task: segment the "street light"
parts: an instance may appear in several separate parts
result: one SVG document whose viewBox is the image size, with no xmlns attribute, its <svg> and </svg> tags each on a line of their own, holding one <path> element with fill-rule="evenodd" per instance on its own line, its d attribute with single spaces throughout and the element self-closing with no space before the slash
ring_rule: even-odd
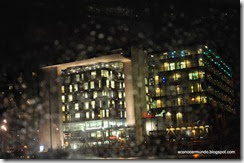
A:
<svg viewBox="0 0 244 163">
<path fill-rule="evenodd" d="M 6 118 L 5 120 L 4 118 L 3 123 L 5 123 L 6 125 L 7 121 Z"/>
</svg>

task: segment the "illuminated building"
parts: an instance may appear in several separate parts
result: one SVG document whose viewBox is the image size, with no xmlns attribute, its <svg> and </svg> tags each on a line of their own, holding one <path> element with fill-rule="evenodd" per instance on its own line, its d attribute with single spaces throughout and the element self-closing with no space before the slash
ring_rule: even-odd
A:
<svg viewBox="0 0 244 163">
<path fill-rule="evenodd" d="M 147 99 L 147 112 L 144 112 L 144 135 L 152 137 L 165 137 L 167 140 L 172 139 L 180 138 L 184 140 L 186 138 L 207 138 L 210 133 L 221 133 L 220 131 L 224 128 L 227 116 L 225 115 L 236 113 L 232 107 L 233 99 L 233 86 L 231 69 L 220 58 L 220 56 L 206 46 L 196 46 L 191 48 L 168 52 L 163 53 L 159 52 L 150 54 L 147 59 L 148 65 L 148 80 L 146 89 L 149 95 Z"/>
<path fill-rule="evenodd" d="M 45 113 L 52 116 L 47 116 L 46 119 L 41 121 L 40 134 L 40 146 L 42 150 L 50 148 L 54 149 L 61 148 L 67 148 L 76 149 L 82 147 L 87 147 L 103 145 L 123 144 L 130 138 L 134 136 L 132 131 L 135 124 L 133 94 L 132 71 L 131 60 L 124 57 L 118 54 L 106 56 L 63 64 L 45 67 L 44 70 L 46 76 L 45 79 L 47 83 L 46 88 L 43 93 L 45 94 Z"/>
</svg>

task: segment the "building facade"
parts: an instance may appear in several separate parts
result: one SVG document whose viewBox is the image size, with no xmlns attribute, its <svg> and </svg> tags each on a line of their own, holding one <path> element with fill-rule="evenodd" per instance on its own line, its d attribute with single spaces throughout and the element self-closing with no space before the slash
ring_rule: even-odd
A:
<svg viewBox="0 0 244 163">
<path fill-rule="evenodd" d="M 159 52 L 150 54 L 147 59 L 148 64 L 148 80 L 146 80 L 146 92 L 150 94 L 147 98 L 147 112 L 145 112 L 143 116 L 144 120 L 144 135 L 151 137 L 162 137 L 167 140 L 174 139 L 203 139 L 209 137 L 209 132 L 213 134 L 218 132 L 224 128 L 226 121 L 225 119 L 227 114 L 236 113 L 232 107 L 233 99 L 233 85 L 231 69 L 226 65 L 214 51 L 207 46 L 200 45 L 185 49 L 163 53 Z"/>
</svg>

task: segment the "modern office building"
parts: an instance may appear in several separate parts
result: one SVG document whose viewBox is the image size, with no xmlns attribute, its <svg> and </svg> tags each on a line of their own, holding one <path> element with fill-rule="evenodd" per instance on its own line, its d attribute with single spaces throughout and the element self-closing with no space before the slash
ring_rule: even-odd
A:
<svg viewBox="0 0 244 163">
<path fill-rule="evenodd" d="M 167 52 L 159 52 L 150 54 L 147 59 L 148 71 L 148 77 L 146 91 L 150 96 L 147 97 L 147 112 L 143 114 L 144 124 L 144 135 L 152 137 L 163 137 L 167 140 L 172 139 L 203 138 L 207 138 L 210 133 L 221 133 L 221 129 L 223 129 L 225 125 L 227 116 L 231 116 L 236 111 L 232 108 L 233 98 L 233 85 L 231 69 L 221 60 L 219 55 L 205 45 L 199 45 L 185 49 Z"/>
<path fill-rule="evenodd" d="M 44 70 L 46 84 L 42 92 L 45 98 L 43 113 L 47 114 L 42 118 L 40 130 L 40 147 L 46 149 L 67 148 L 76 149 L 86 147 L 106 145 L 111 147 L 115 144 L 119 145 L 123 145 L 132 140 L 139 144 L 143 143 L 145 139 L 155 137 L 162 138 L 162 141 L 168 141 L 173 139 L 184 140 L 195 138 L 208 138 L 211 133 L 218 133 L 225 125 L 227 115 L 236 113 L 232 107 L 233 99 L 233 86 L 231 69 L 227 66 L 213 50 L 204 45 L 200 45 L 180 50 L 168 52 L 154 52 L 149 54 L 141 49 L 131 48 L 130 57 L 125 57 L 122 51 L 116 52 L 115 54 L 63 64 L 45 67 Z"/>
<path fill-rule="evenodd" d="M 74 62 L 51 66 L 43 68 L 46 82 L 43 87 L 44 105 L 43 115 L 48 115 L 43 117 L 40 123 L 40 143 L 41 151 L 48 149 L 67 148 L 76 149 L 82 147 L 88 147 L 96 145 L 106 145 L 110 146 L 114 144 L 122 145 L 135 137 L 134 134 L 138 132 L 142 133 L 141 127 L 137 127 L 139 131 L 135 130 L 135 117 L 142 118 L 139 116 L 135 116 L 136 112 L 134 101 L 132 73 L 132 65 L 131 60 L 123 56 L 122 51 L 115 54 Z"/>
</svg>

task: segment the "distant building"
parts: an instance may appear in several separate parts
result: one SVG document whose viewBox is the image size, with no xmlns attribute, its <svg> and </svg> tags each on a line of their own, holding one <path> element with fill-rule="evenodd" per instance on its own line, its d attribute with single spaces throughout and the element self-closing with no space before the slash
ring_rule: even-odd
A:
<svg viewBox="0 0 244 163">
<path fill-rule="evenodd" d="M 206 46 L 196 46 L 186 49 L 169 52 L 155 52 L 149 54 L 141 49 L 131 48 L 130 58 L 124 56 L 122 51 L 114 54 L 90 59 L 46 67 L 44 68 L 46 85 L 43 90 L 45 114 L 40 123 L 40 146 L 45 149 L 69 148 L 74 149 L 86 147 L 106 145 L 110 146 L 114 144 L 122 145 L 130 141 L 136 141 L 137 144 L 143 143 L 146 138 L 161 137 L 163 141 L 168 141 L 172 139 L 178 139 L 185 140 L 189 138 L 207 138 L 210 134 L 216 132 L 225 126 L 226 114 L 235 113 L 235 111 L 232 107 L 233 99 L 233 91 L 232 74 L 230 69 L 220 58 L 214 51 Z"/>
<path fill-rule="evenodd" d="M 207 138 L 210 132 L 214 134 L 218 133 L 220 134 L 225 125 L 227 116 L 231 116 L 235 111 L 232 107 L 234 94 L 233 89 L 233 85 L 231 69 L 221 60 L 220 56 L 207 46 L 200 46 L 190 47 L 185 49 L 167 52 L 162 52 L 150 54 L 147 59 L 148 70 L 147 93 L 151 94 L 147 100 L 147 113 L 144 114 L 145 131 L 145 135 L 153 137 L 161 136 L 166 138 L 166 140 L 180 138 L 180 139 L 193 138 Z"/>
</svg>

